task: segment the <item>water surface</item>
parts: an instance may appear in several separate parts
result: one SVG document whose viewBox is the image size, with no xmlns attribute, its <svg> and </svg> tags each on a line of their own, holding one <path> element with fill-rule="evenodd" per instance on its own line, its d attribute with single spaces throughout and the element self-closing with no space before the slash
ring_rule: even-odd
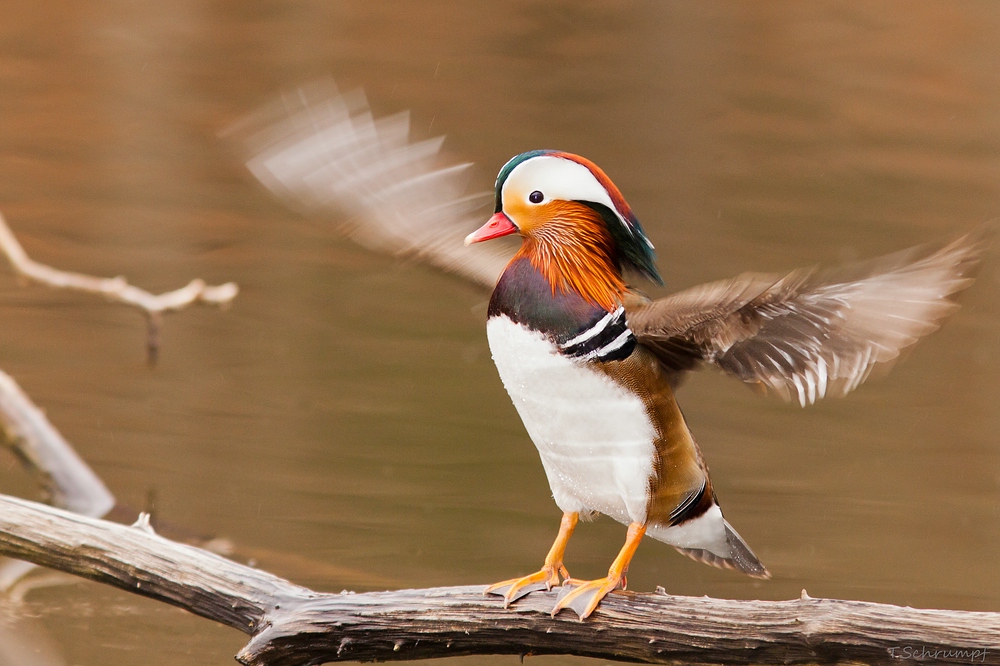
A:
<svg viewBox="0 0 1000 666">
<path fill-rule="evenodd" d="M 871 256 L 962 232 L 1000 212 L 1000 7 L 992 3 L 879 5 L 850 3 L 371 2 L 188 0 L 165 4 L 56 0 L 46 3 L 8 3 L 0 30 L 0 207 L 32 256 L 62 268 L 127 278 L 151 290 L 172 289 L 195 277 L 242 285 L 232 310 L 194 309 L 167 318 L 160 365 L 145 367 L 142 318 L 119 305 L 19 284 L 9 272 L 0 273 L 0 366 L 18 380 L 122 501 L 142 508 L 153 491 L 160 516 L 196 532 L 226 536 L 263 568 L 324 591 L 484 583 L 537 569 L 560 519 L 534 452 L 492 366 L 484 336 L 486 292 L 429 268 L 393 262 L 339 238 L 332 219 L 305 219 L 283 208 L 255 183 L 218 131 L 283 88 L 329 74 L 345 88 L 362 85 L 379 115 L 411 108 L 417 137 L 446 133 L 449 153 L 476 162 L 475 187 L 486 189 L 507 157 L 530 148 L 557 147 L 595 159 L 619 185 L 655 242 L 668 290 L 751 270 L 773 271 Z M 708 373 L 691 378 L 679 398 L 705 454 L 727 516 L 775 575 L 763 583 L 693 563 L 653 540 L 641 547 L 628 577 L 632 589 L 739 598 L 841 597 L 929 607 L 1000 610 L 999 274 L 993 253 L 957 314 L 884 380 L 805 410 L 756 396 L 735 382 Z M 36 664 L 229 664 L 244 637 L 180 611 L 87 582 L 31 590 L 20 605 L 3 604 L 0 625 L 37 645 Z M 623 541 L 624 528 L 604 518 L 577 530 L 566 562 L 576 577 L 602 576 Z M 12 460 L 0 453 L 0 491 L 35 497 L 34 487 Z M 512 657 L 465 661 L 515 664 Z"/>
</svg>

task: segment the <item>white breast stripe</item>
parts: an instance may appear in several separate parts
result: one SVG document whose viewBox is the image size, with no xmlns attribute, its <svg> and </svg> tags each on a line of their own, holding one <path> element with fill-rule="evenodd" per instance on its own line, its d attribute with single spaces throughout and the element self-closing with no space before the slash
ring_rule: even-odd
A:
<svg viewBox="0 0 1000 666">
<path fill-rule="evenodd" d="M 604 347 L 594 350 L 581 358 L 590 359 L 602 357 L 622 347 L 632 338 L 631 330 L 627 329 L 613 341 Z"/>
<path fill-rule="evenodd" d="M 619 307 L 616 311 L 607 314 L 592 327 L 584 331 L 575 337 L 566 342 L 559 346 L 564 349 L 586 341 L 601 333 L 611 321 L 615 320 L 624 311 L 624 307 Z"/>
</svg>

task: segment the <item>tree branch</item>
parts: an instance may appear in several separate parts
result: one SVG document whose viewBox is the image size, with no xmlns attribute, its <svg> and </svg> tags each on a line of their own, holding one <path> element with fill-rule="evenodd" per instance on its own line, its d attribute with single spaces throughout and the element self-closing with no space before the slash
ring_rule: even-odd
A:
<svg viewBox="0 0 1000 666">
<path fill-rule="evenodd" d="M 29 470 L 39 479 L 49 502 L 56 506 L 91 517 L 102 517 L 115 505 L 115 499 L 105 485 L 50 422 L 42 411 L 30 399 L 11 376 L 0 370 L 0 426 L 7 444 Z"/>
<path fill-rule="evenodd" d="M 48 501 L 56 506 L 91 517 L 103 517 L 115 506 L 115 499 L 101 480 L 81 458 L 41 411 L 23 391 L 13 378 L 0 370 L 0 440 L 7 445 L 39 482 Z M 21 579 L 35 568 L 34 564 L 22 561 L 9 561 L 0 564 L 0 592 L 8 591 Z"/>
<path fill-rule="evenodd" d="M 238 286 L 232 281 L 216 286 L 207 285 L 202 279 L 194 279 L 185 286 L 175 290 L 156 295 L 129 284 L 124 277 L 102 278 L 61 270 L 31 260 L 0 213 L 0 249 L 7 257 L 13 269 L 24 278 L 55 288 L 68 289 L 101 295 L 111 300 L 135 307 L 143 311 L 147 317 L 148 329 L 147 346 L 150 360 L 154 362 L 158 352 L 159 330 L 163 314 L 185 308 L 193 304 L 208 304 L 223 307 L 229 305 L 239 292 Z"/>
<path fill-rule="evenodd" d="M 0 552 L 172 604 L 253 636 L 237 657 L 241 663 L 257 665 L 313 664 L 351 660 L 395 660 L 478 654 L 567 654 L 652 663 L 737 664 L 857 661 L 884 665 L 908 658 L 941 664 L 1000 663 L 1000 614 L 916 609 L 861 602 L 803 598 L 784 602 L 723 600 L 628 592 L 611 594 L 585 623 L 568 614 L 549 617 L 557 592 L 535 593 L 505 610 L 498 599 L 481 595 L 483 587 L 473 586 L 360 594 L 321 594 L 194 547 L 164 539 L 142 524 L 127 527 L 0 495 Z"/>
</svg>

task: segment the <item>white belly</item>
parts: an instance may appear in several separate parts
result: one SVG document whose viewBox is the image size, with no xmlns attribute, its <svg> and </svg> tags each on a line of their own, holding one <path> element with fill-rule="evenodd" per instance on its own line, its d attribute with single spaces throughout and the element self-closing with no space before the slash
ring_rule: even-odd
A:
<svg viewBox="0 0 1000 666">
<path fill-rule="evenodd" d="M 543 335 L 516 324 L 504 315 L 489 319 L 487 333 L 492 354 L 502 380 L 539 453 L 557 505 L 565 512 L 599 511 L 623 523 L 645 521 L 650 482 L 653 472 L 655 430 L 640 399 L 602 374 L 557 353 L 554 345 Z"/>
</svg>

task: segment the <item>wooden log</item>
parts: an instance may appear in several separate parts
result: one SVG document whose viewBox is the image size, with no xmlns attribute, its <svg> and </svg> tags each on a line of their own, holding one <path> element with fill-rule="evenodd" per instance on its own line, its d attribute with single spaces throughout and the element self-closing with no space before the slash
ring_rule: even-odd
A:
<svg viewBox="0 0 1000 666">
<path fill-rule="evenodd" d="M 913 609 L 881 604 L 802 597 L 791 601 L 739 601 L 628 592 L 610 594 L 591 618 L 581 623 L 571 612 L 549 617 L 557 592 L 535 593 L 504 610 L 499 598 L 482 596 L 482 585 L 358 594 L 327 594 L 314 591 L 200 549 L 162 538 L 141 522 L 131 527 L 83 516 L 20 499 L 0 496 L 0 552 L 178 606 L 246 633 L 252 638 L 237 657 L 240 663 L 258 665 L 316 664 L 335 661 L 398 660 L 479 654 L 565 654 L 650 663 L 730 664 L 859 662 L 877 664 L 920 662 L 939 664 L 1000 664 L 1000 613 Z"/>
</svg>

